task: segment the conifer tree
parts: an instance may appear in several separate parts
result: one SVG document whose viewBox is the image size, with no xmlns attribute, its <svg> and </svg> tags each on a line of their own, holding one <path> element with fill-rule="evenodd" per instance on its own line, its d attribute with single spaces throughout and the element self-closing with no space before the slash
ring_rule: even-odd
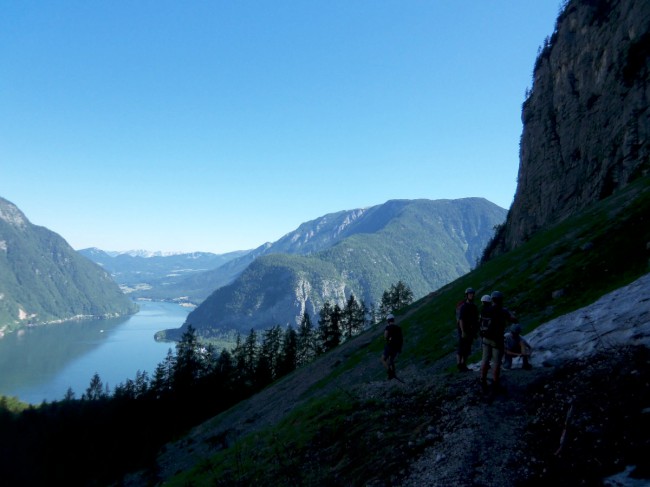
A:
<svg viewBox="0 0 650 487">
<path fill-rule="evenodd" d="M 259 349 L 256 366 L 256 378 L 255 383 L 262 387 L 270 383 L 277 378 L 277 369 L 280 356 L 281 342 L 281 337 L 282 333 L 279 325 L 276 325 L 271 328 L 264 331 L 263 336 L 262 343 Z"/>
<path fill-rule="evenodd" d="M 388 290 L 382 292 L 382 297 L 380 303 L 378 317 L 380 321 L 385 319 L 387 315 L 391 313 L 395 310 L 391 294 Z"/>
<path fill-rule="evenodd" d="M 83 394 L 82 399 L 91 400 L 91 401 L 103 399 L 107 397 L 104 387 L 103 383 L 98 373 L 95 373 L 91 379 L 89 386 L 86 390 L 85 394 Z"/>
<path fill-rule="evenodd" d="M 346 339 L 350 338 L 361 332 L 365 327 L 367 310 L 364 304 L 357 301 L 353 293 L 351 293 L 341 314 L 341 328 Z"/>
<path fill-rule="evenodd" d="M 232 355 L 227 349 L 223 348 L 217 360 L 216 366 L 214 372 L 223 376 L 224 380 L 230 378 L 235 368 L 235 364 Z"/>
<path fill-rule="evenodd" d="M 244 342 L 242 346 L 243 368 L 239 371 L 242 375 L 243 383 L 246 385 L 252 385 L 254 382 L 258 356 L 258 339 L 255 329 L 251 329 L 249 334 Z"/>
<path fill-rule="evenodd" d="M 236 335 L 235 345 L 233 349 L 233 354 L 234 364 L 238 380 L 243 380 L 246 362 L 243 342 L 241 335 L 238 331 Z"/>
<path fill-rule="evenodd" d="M 279 362 L 278 365 L 278 378 L 286 375 L 296 369 L 297 365 L 298 339 L 298 335 L 290 324 L 286 329 L 283 335 Z"/>
<path fill-rule="evenodd" d="M 379 309 L 380 319 L 385 319 L 388 314 L 396 311 L 407 306 L 413 302 L 413 294 L 411 290 L 401 279 L 397 284 L 391 285 L 390 290 L 384 291 L 382 295 L 381 303 Z"/>
<path fill-rule="evenodd" d="M 167 355 L 163 362 L 160 362 L 155 369 L 151 383 L 151 391 L 153 392 L 154 396 L 159 398 L 163 395 L 171 391 L 172 383 L 172 377 L 175 364 L 175 358 L 171 349 L 168 349 Z"/>
<path fill-rule="evenodd" d="M 392 299 L 395 305 L 395 309 L 401 309 L 407 306 L 413 302 L 413 294 L 411 290 L 403 281 L 399 280 L 397 284 L 391 287 Z"/>
<path fill-rule="evenodd" d="M 148 372 L 139 370 L 136 372 L 136 376 L 134 384 L 134 393 L 136 398 L 145 396 L 144 395 L 148 392 L 150 383 Z"/>
<path fill-rule="evenodd" d="M 296 364 L 299 367 L 311 362 L 317 354 L 318 348 L 316 333 L 316 331 L 313 327 L 310 316 L 307 312 L 304 312 L 298 331 L 297 341 Z"/>
<path fill-rule="evenodd" d="M 202 362 L 200 354 L 200 345 L 196 334 L 196 330 L 190 324 L 187 329 L 183 334 L 180 341 L 176 345 L 176 361 L 173 376 L 173 386 L 176 392 L 186 389 L 192 386 L 200 375 Z"/>
<path fill-rule="evenodd" d="M 334 348 L 340 344 L 341 340 L 341 332 L 340 328 L 341 316 L 341 310 L 337 303 L 333 307 L 327 300 L 319 313 L 319 327 L 318 331 L 320 346 L 320 352 L 324 353 Z"/>
</svg>

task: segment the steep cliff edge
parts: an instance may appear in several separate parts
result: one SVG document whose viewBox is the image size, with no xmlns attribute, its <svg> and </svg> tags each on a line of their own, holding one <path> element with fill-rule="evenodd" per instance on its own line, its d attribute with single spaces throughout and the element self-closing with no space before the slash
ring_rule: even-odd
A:
<svg viewBox="0 0 650 487">
<path fill-rule="evenodd" d="M 576 0 L 568 3 L 558 18 L 555 31 L 543 44 L 535 65 L 533 87 L 523 106 L 522 117 L 524 126 L 520 146 L 520 164 L 516 194 L 505 225 L 496 237 L 488 257 L 518 247 L 537 231 L 560 221 L 593 203 L 614 193 L 648 171 L 650 164 L 650 113 L 648 109 L 650 96 L 650 2 L 639 0 Z"/>
</svg>

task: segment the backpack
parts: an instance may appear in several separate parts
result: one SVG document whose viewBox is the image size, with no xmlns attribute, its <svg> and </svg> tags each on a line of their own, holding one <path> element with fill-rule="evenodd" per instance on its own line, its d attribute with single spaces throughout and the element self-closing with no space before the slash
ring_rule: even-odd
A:
<svg viewBox="0 0 650 487">
<path fill-rule="evenodd" d="M 503 337 L 507 322 L 515 323 L 519 321 L 509 312 L 508 308 L 502 307 L 491 307 L 480 314 L 479 332 L 482 337 L 493 340 L 500 341 Z"/>
<path fill-rule="evenodd" d="M 491 339 L 495 339 L 498 332 L 496 324 L 493 320 L 491 314 L 488 309 L 488 313 L 481 313 L 479 320 L 479 335 L 484 338 Z"/>
<path fill-rule="evenodd" d="M 403 344 L 403 336 L 401 327 L 395 324 L 387 326 L 387 340 L 388 344 L 392 347 L 399 353 L 401 353 Z"/>
</svg>

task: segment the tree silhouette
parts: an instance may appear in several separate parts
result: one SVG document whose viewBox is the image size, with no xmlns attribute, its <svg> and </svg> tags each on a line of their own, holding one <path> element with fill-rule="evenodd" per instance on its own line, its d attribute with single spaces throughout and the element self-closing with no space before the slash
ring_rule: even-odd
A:
<svg viewBox="0 0 650 487">
<path fill-rule="evenodd" d="M 297 334 L 297 348 L 296 357 L 297 367 L 302 366 L 312 361 L 317 354 L 318 350 L 318 346 L 316 332 L 312 324 L 310 316 L 307 312 L 304 312 Z"/>
<path fill-rule="evenodd" d="M 397 284 L 391 285 L 390 290 L 383 292 L 379 311 L 380 319 L 385 319 L 387 315 L 407 306 L 413 302 L 413 294 L 411 290 L 401 279 Z"/>
<path fill-rule="evenodd" d="M 289 325 L 286 329 L 283 334 L 280 354 L 277 371 L 277 376 L 280 377 L 286 375 L 296 369 L 298 361 L 297 362 L 298 344 L 298 333 Z"/>
<path fill-rule="evenodd" d="M 351 293 L 341 314 L 341 328 L 343 331 L 345 339 L 348 339 L 362 331 L 365 327 L 367 310 L 364 304 L 357 301 L 353 293 Z"/>
</svg>

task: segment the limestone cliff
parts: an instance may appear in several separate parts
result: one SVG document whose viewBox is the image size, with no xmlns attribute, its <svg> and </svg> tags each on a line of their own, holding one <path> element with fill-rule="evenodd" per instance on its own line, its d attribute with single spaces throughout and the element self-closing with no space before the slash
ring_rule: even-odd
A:
<svg viewBox="0 0 650 487">
<path fill-rule="evenodd" d="M 520 162 L 517 191 L 505 225 L 501 230 L 486 255 L 493 255 L 519 246 L 537 231 L 564 219 L 594 202 L 610 195 L 640 176 L 648 173 L 650 154 L 650 86 L 648 82 L 650 70 L 650 2 L 643 0 L 574 0 L 567 3 L 558 18 L 554 33 L 541 47 L 534 69 L 533 87 L 523 105 L 522 117 L 524 126 L 520 146 Z"/>
</svg>

